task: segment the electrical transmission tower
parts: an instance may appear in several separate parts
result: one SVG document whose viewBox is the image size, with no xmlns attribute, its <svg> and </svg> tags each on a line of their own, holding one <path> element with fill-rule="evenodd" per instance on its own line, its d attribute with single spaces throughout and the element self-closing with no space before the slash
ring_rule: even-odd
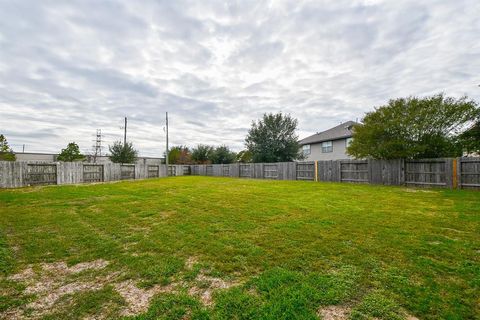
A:
<svg viewBox="0 0 480 320">
<path fill-rule="evenodd" d="M 94 141 L 95 143 L 93 146 L 93 162 L 96 163 L 97 157 L 98 157 L 102 155 L 102 136 L 101 129 L 97 129 L 96 133 L 96 137 Z"/>
</svg>

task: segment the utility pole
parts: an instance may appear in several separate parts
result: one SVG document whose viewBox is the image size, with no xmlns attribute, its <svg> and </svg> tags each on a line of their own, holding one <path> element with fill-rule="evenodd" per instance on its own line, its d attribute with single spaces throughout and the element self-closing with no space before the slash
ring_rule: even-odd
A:
<svg viewBox="0 0 480 320">
<path fill-rule="evenodd" d="M 169 145 L 169 141 L 168 124 L 168 112 L 166 112 L 166 154 L 165 161 L 166 165 L 167 175 L 168 177 L 168 167 L 169 163 L 168 163 Z"/>
<path fill-rule="evenodd" d="M 126 145 L 127 129 L 127 117 L 125 117 L 124 130 L 124 149 Z"/>
</svg>

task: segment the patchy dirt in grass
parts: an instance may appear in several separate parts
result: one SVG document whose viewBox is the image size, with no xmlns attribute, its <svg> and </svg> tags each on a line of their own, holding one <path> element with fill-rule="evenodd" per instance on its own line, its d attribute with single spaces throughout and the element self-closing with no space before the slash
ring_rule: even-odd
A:
<svg viewBox="0 0 480 320">
<path fill-rule="evenodd" d="M 147 311 L 151 300 L 156 294 L 178 292 L 185 289 L 190 295 L 199 299 L 206 306 L 213 306 L 213 293 L 217 290 L 227 289 L 240 284 L 241 282 L 229 281 L 216 277 L 210 276 L 203 268 L 191 282 L 182 280 L 174 281 L 169 285 L 165 286 L 159 285 L 146 289 L 137 287 L 136 280 L 118 281 L 121 276 L 120 272 L 107 273 L 101 271 L 109 265 L 108 261 L 100 259 L 93 261 L 79 263 L 70 267 L 64 262 L 43 263 L 29 266 L 20 272 L 9 277 L 10 280 L 20 282 L 25 285 L 24 295 L 32 295 L 32 300 L 25 306 L 8 310 L 0 314 L 0 318 L 13 319 L 40 318 L 57 310 L 62 297 L 81 292 L 99 290 L 107 285 L 111 285 L 125 301 L 127 305 L 119 311 L 121 316 L 132 316 Z M 198 257 L 190 257 L 185 264 L 186 270 L 192 270 L 198 262 Z M 97 319 L 99 315 L 94 315 L 92 319 Z M 24 312 L 28 309 L 28 314 Z"/>
<path fill-rule="evenodd" d="M 317 314 L 321 319 L 326 320 L 343 320 L 348 319 L 351 312 L 351 308 L 344 306 L 331 305 L 333 306 L 329 306 L 319 309 L 317 313 Z"/>
<path fill-rule="evenodd" d="M 213 303 L 213 292 L 217 290 L 230 288 L 234 286 L 240 285 L 240 282 L 226 281 L 220 278 L 213 277 L 206 275 L 202 270 L 197 276 L 195 280 L 196 285 L 190 287 L 188 291 L 189 295 L 193 296 L 198 297 L 205 306 L 211 306 Z"/>
<path fill-rule="evenodd" d="M 79 263 L 69 268 L 65 262 L 48 263 L 44 263 L 41 265 L 43 270 L 62 274 L 72 274 L 81 272 L 87 270 L 99 270 L 105 268 L 109 263 L 101 259 L 89 262 L 85 262 Z"/>
<path fill-rule="evenodd" d="M 185 266 L 188 270 L 192 270 L 194 265 L 197 264 L 198 264 L 198 258 L 194 256 L 188 258 L 185 264 Z"/>
<path fill-rule="evenodd" d="M 10 280 L 20 282 L 26 285 L 24 294 L 35 296 L 34 300 L 29 303 L 25 307 L 31 311 L 29 318 L 36 318 L 51 312 L 56 302 L 63 296 L 83 291 L 98 290 L 102 288 L 106 284 L 111 282 L 119 273 L 113 273 L 106 276 L 90 276 L 88 280 L 80 277 L 70 277 L 88 270 L 98 271 L 104 268 L 108 265 L 107 261 L 99 259 L 94 261 L 79 263 L 70 267 L 65 262 L 43 263 L 37 266 L 29 266 L 24 270 L 7 278 Z M 0 317 L 21 319 L 26 317 L 22 308 L 17 308 L 4 312 Z"/>
<path fill-rule="evenodd" d="M 35 272 L 33 271 L 32 267 L 29 267 L 24 270 L 18 273 L 8 277 L 9 280 L 18 281 L 25 281 L 25 280 L 33 278 L 35 276 Z"/>
<path fill-rule="evenodd" d="M 122 310 L 121 315 L 125 316 L 129 316 L 141 313 L 147 311 L 150 303 L 151 298 L 155 295 L 159 293 L 169 293 L 175 291 L 175 286 L 174 284 L 167 286 L 155 286 L 148 289 L 144 289 L 138 288 L 133 280 L 128 280 L 123 282 L 115 284 L 114 287 L 117 292 L 124 298 L 127 304 L 126 308 Z"/>
</svg>

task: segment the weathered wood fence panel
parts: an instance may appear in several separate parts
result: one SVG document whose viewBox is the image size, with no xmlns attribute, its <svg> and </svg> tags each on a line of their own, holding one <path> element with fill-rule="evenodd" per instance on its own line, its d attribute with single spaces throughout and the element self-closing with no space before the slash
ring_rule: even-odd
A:
<svg viewBox="0 0 480 320">
<path fill-rule="evenodd" d="M 232 167 L 228 164 L 224 164 L 223 166 L 222 164 L 222 176 L 226 177 L 230 177 L 230 167 Z"/>
<path fill-rule="evenodd" d="M 104 166 L 103 165 L 91 164 L 83 164 L 83 182 L 87 183 L 98 182 L 103 182 L 104 180 L 104 169 L 103 171 Z"/>
<path fill-rule="evenodd" d="M 240 164 L 239 167 L 239 177 L 244 178 L 251 178 L 252 176 L 252 166 L 254 165 L 248 164 Z"/>
<path fill-rule="evenodd" d="M 124 180 L 135 179 L 135 165 L 131 165 L 123 164 L 121 165 L 120 166 L 120 180 Z"/>
<path fill-rule="evenodd" d="M 57 184 L 57 164 L 35 163 L 37 164 L 28 164 L 27 166 L 26 183 L 29 185 L 44 185 Z"/>
<path fill-rule="evenodd" d="M 206 165 L 206 175 L 209 176 L 213 176 L 213 165 Z"/>
<path fill-rule="evenodd" d="M 4 187 L 13 188 L 21 187 L 25 185 L 24 180 L 25 175 L 26 177 L 27 167 L 27 163 L 23 162 L 4 161 L 0 161 L 0 187 Z"/>
<path fill-rule="evenodd" d="M 191 175 L 191 169 L 189 165 L 182 165 L 182 169 L 183 175 Z"/>
<path fill-rule="evenodd" d="M 315 180 L 315 162 L 298 162 L 296 165 L 296 179 L 299 180 Z"/>
<path fill-rule="evenodd" d="M 318 161 L 317 166 L 317 175 L 318 181 L 340 182 L 339 162 L 331 160 L 332 161 Z"/>
<path fill-rule="evenodd" d="M 368 161 L 366 160 L 340 160 L 340 182 L 369 183 L 369 178 Z"/>
<path fill-rule="evenodd" d="M 279 164 L 275 163 L 272 164 L 268 163 L 263 165 L 263 177 L 266 179 L 278 179 L 278 170 Z"/>
<path fill-rule="evenodd" d="M 373 160 L 368 160 L 368 169 L 369 171 L 368 176 L 369 183 L 375 184 L 394 185 L 402 185 L 405 183 L 404 166 L 404 160 L 400 159 L 394 160 L 375 160 L 371 159 Z"/>
<path fill-rule="evenodd" d="M 447 187 L 447 180 L 446 176 L 447 172 L 447 164 L 445 159 L 422 159 L 420 160 L 406 160 L 405 165 L 405 184 L 412 186 L 430 186 Z"/>
<path fill-rule="evenodd" d="M 458 169 L 459 179 L 459 187 L 464 188 L 480 188 L 480 157 L 478 158 L 460 158 L 458 161 L 459 171 Z"/>
<path fill-rule="evenodd" d="M 160 166 L 158 165 L 148 165 L 147 170 L 147 177 L 150 178 L 156 178 L 160 176 Z"/>
</svg>

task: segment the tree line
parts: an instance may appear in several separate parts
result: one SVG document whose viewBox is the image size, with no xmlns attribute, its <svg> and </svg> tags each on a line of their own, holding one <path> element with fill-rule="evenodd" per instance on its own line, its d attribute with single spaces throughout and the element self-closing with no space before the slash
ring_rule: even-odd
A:
<svg viewBox="0 0 480 320">
<path fill-rule="evenodd" d="M 386 104 L 375 108 L 372 112 L 367 112 L 361 122 L 353 126 L 353 139 L 346 152 L 354 158 L 393 159 L 409 159 L 451 157 L 457 157 L 467 154 L 480 154 L 480 110 L 478 103 L 465 97 L 458 98 L 446 97 L 443 93 L 426 97 L 412 97 L 393 99 Z M 216 146 L 200 144 L 192 148 L 182 145 L 171 148 L 168 153 L 168 159 L 170 164 L 226 164 L 236 162 L 287 162 L 303 159 L 297 133 L 298 121 L 290 115 L 279 112 L 275 114 L 266 112 L 261 119 L 253 121 L 245 139 L 245 149 L 237 154 L 226 145 Z M 118 163 L 134 163 L 139 153 L 130 141 L 125 144 L 119 141 L 109 146 L 110 161 Z M 75 142 L 71 142 L 60 153 L 56 160 L 63 161 L 83 161 L 85 157 Z M 0 160 L 15 161 L 15 156 L 4 135 L 0 135 Z"/>
</svg>

